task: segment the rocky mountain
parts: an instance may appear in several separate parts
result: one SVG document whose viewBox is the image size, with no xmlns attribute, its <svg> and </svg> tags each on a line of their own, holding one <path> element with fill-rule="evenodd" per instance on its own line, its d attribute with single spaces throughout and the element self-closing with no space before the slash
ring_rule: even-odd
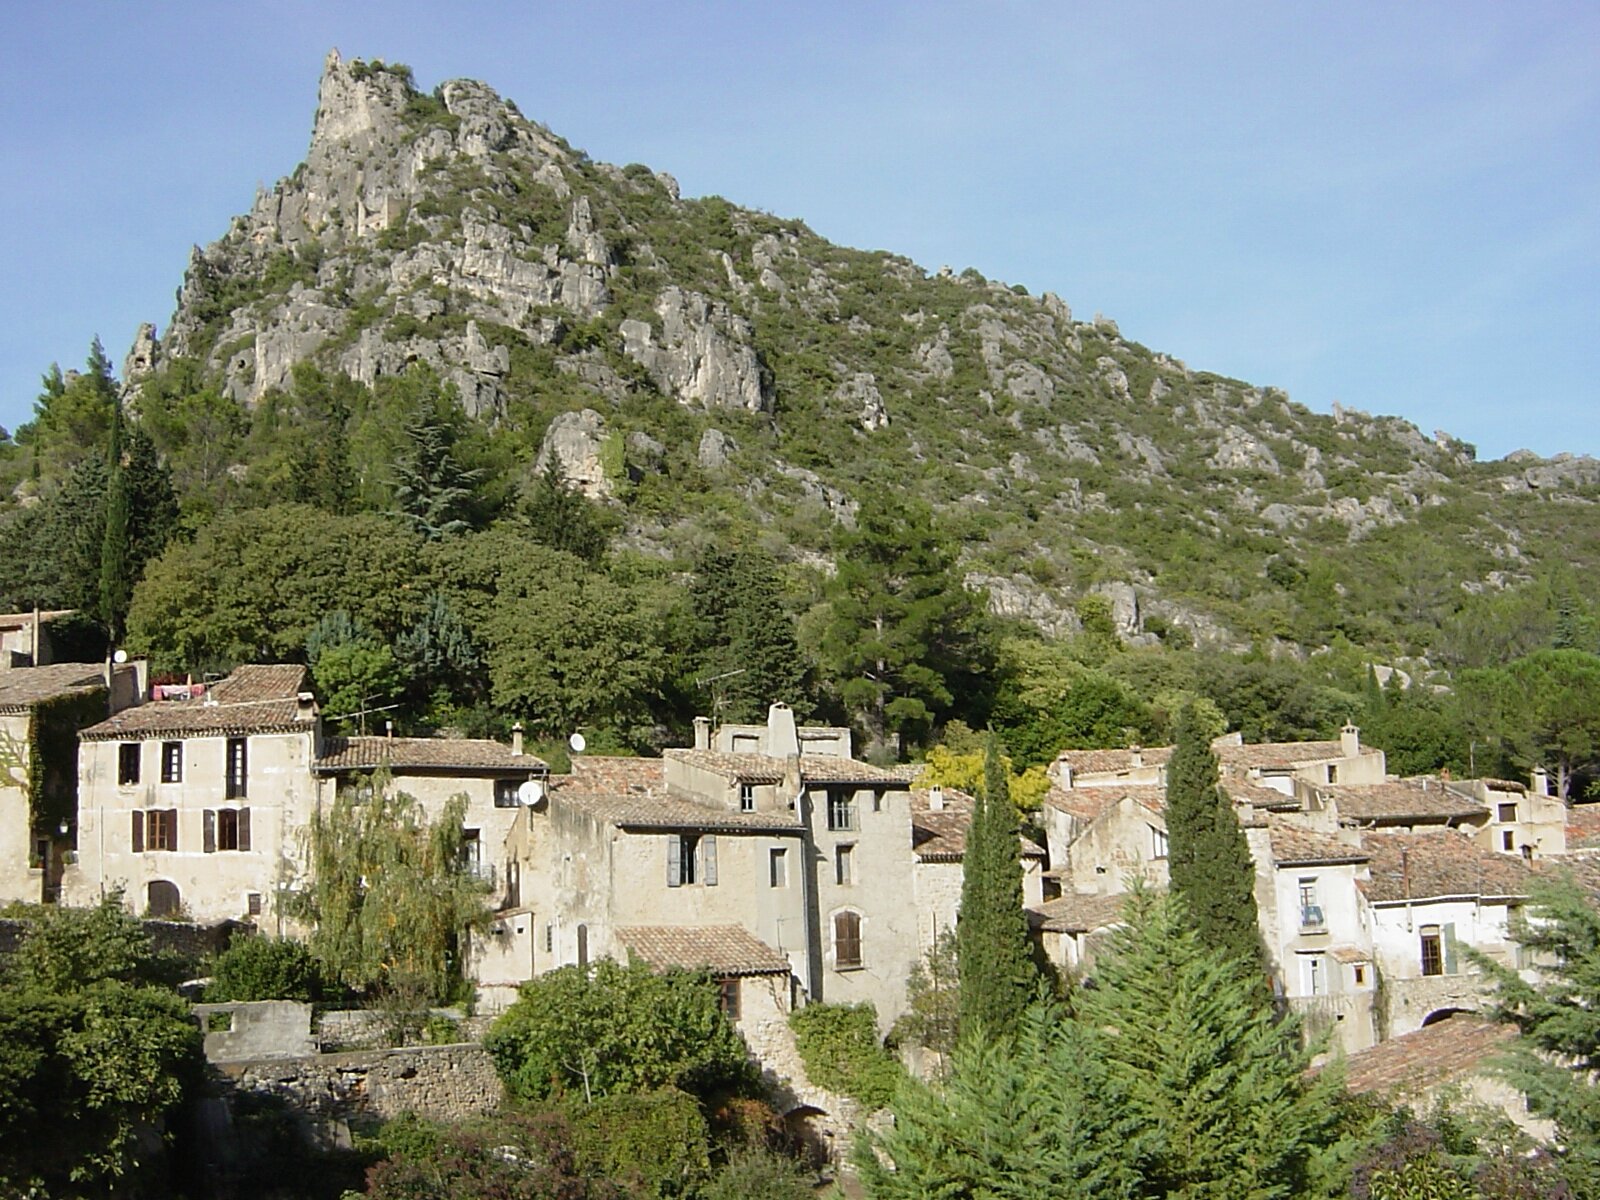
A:
<svg viewBox="0 0 1600 1200">
<path fill-rule="evenodd" d="M 800 223 L 712 199 L 684 199 L 670 174 L 596 163 L 479 82 L 452 81 L 423 94 L 406 68 L 331 55 L 326 60 L 307 159 L 190 261 L 175 315 L 159 338 L 147 327 L 124 367 L 129 394 L 179 360 L 194 360 L 241 406 L 254 407 L 306 360 L 369 384 L 422 362 L 450 382 L 473 418 L 516 434 L 525 476 L 551 461 L 587 493 L 621 509 L 634 544 L 671 552 L 711 524 L 745 526 L 794 559 L 819 563 L 864 485 L 908 489 L 930 501 L 961 546 L 969 581 L 987 588 L 995 608 L 1053 631 L 1075 627 L 1074 599 L 1094 589 L 1110 597 L 1123 638 L 1237 646 L 1274 638 L 1314 644 L 1336 631 L 1357 641 L 1426 644 L 1424 606 L 1510 585 L 1555 562 L 1600 562 L 1600 461 L 1567 457 L 1476 463 L 1472 447 L 1442 432 L 1427 437 L 1406 420 L 1346 410 L 1317 415 L 1276 390 L 1210 374 L 1124 338 L 1112 319 L 1079 320 L 1059 297 L 830 244 Z"/>
</svg>

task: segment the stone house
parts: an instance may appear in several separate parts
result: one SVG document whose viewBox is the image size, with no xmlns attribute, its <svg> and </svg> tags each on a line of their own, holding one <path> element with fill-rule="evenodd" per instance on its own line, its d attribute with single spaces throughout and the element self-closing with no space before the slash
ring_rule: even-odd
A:
<svg viewBox="0 0 1600 1200">
<path fill-rule="evenodd" d="M 1479 804 L 1488 818 L 1479 824 L 1478 842 L 1487 848 L 1506 854 L 1517 854 L 1530 861 L 1567 854 L 1567 834 L 1568 806 L 1552 793 L 1548 773 L 1541 767 L 1532 771 L 1532 787 L 1514 781 L 1491 779 L 1476 779 L 1445 783 L 1453 792 Z"/>
<path fill-rule="evenodd" d="M 710 926 L 628 926 L 617 929 L 617 942 L 627 958 L 647 963 L 658 970 L 676 968 L 708 972 L 718 983 L 722 1009 L 743 1035 L 761 1063 L 792 1053 L 792 1037 L 786 1023 L 795 1001 L 790 960 L 739 925 Z"/>
<path fill-rule="evenodd" d="M 1167 884 L 1167 838 L 1164 785 L 1143 784 L 1121 785 L 1102 784 L 1069 789 L 1054 786 L 1045 796 L 1041 809 L 1050 865 L 1046 877 L 1049 898 L 1066 894 L 1101 895 L 1126 893 L 1136 881 L 1160 888 Z"/>
<path fill-rule="evenodd" d="M 1028 906 L 1029 921 L 1045 958 L 1063 979 L 1079 977 L 1092 969 L 1095 956 L 1107 932 L 1119 924 L 1126 896 L 1122 894 L 1091 895 L 1071 892 Z"/>
<path fill-rule="evenodd" d="M 35 610 L 31 612 L 0 614 L 0 670 L 22 667 L 35 667 L 49 665 L 56 661 L 58 650 L 50 630 L 51 621 L 75 615 L 75 610 Z"/>
<path fill-rule="evenodd" d="M 300 876 L 303 834 L 318 799 L 312 769 L 319 753 L 320 725 L 314 697 L 305 688 L 305 668 L 293 665 L 243 665 L 195 699 L 154 701 L 123 710 L 81 732 L 78 771 L 79 811 L 77 863 L 66 871 L 62 886 L 68 903 L 93 904 L 119 886 L 134 909 L 158 916 L 183 913 L 198 921 L 255 920 L 284 931 L 274 899 Z"/>
<path fill-rule="evenodd" d="M 40 666 L 14 666 L 0 669 L 0 902 L 51 902 L 57 899 L 78 831 L 78 730 L 105 717 L 109 712 L 138 702 L 143 664 L 115 667 L 108 693 L 106 668 L 99 664 L 65 663 Z"/>
</svg>

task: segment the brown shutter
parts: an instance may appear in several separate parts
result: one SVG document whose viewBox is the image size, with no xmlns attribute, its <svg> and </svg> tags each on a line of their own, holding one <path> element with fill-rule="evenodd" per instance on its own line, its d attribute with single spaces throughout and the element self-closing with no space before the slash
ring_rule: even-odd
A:
<svg viewBox="0 0 1600 1200">
<path fill-rule="evenodd" d="M 167 849 L 175 852 L 179 849 L 178 838 L 178 810 L 174 808 L 166 810 L 167 814 L 168 844 Z"/>
<path fill-rule="evenodd" d="M 144 826 L 144 813 L 138 809 L 131 813 L 132 823 L 132 850 L 136 853 L 143 852 L 145 847 Z"/>
<path fill-rule="evenodd" d="M 203 814 L 203 849 L 206 854 L 215 853 L 217 846 L 217 820 L 215 811 L 207 809 Z"/>
<path fill-rule="evenodd" d="M 237 849 L 242 852 L 251 850 L 250 808 L 246 807 L 238 810 L 237 837 Z"/>
</svg>

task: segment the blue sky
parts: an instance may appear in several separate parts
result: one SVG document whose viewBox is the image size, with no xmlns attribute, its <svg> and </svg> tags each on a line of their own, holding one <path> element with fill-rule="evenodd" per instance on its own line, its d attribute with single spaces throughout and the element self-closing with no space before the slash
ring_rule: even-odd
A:
<svg viewBox="0 0 1600 1200">
<path fill-rule="evenodd" d="M 1130 337 L 1203 368 L 1278 387 L 1319 412 L 1335 403 L 1404 417 L 1475 442 L 1486 459 L 1526 446 L 1543 453 L 1600 451 L 1600 4 L 983 3 L 425 3 L 54 3 L 6 5 L 0 82 L 0 425 L 26 420 L 48 364 L 78 365 L 97 332 L 119 365 L 140 320 L 166 324 L 191 244 L 208 242 L 305 153 L 325 51 L 408 62 L 425 88 L 458 75 L 482 79 L 595 158 L 673 172 L 687 195 L 714 194 L 807 222 L 826 237 L 1058 293 L 1084 318 L 1104 312 Z"/>
</svg>

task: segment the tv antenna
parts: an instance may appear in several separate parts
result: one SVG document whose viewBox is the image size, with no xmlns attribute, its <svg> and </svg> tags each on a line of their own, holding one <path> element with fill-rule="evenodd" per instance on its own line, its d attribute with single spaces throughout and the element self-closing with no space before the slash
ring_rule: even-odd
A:
<svg viewBox="0 0 1600 1200">
<path fill-rule="evenodd" d="M 717 683 L 748 672 L 748 668 L 738 668 L 708 676 L 702 676 L 694 681 L 696 688 L 703 688 L 710 684 L 712 716 L 720 725 L 720 714 L 726 703 L 724 690 L 715 686 Z"/>
</svg>

